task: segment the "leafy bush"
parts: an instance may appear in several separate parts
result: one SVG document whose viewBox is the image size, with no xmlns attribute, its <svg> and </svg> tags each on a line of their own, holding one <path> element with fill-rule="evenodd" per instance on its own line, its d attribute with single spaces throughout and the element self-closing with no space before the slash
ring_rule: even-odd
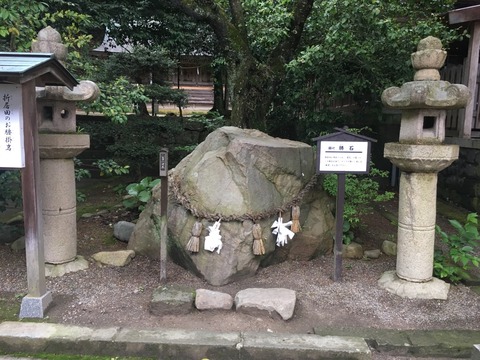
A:
<svg viewBox="0 0 480 360">
<path fill-rule="evenodd" d="M 479 246 L 480 236 L 478 230 L 478 217 L 476 213 L 470 213 L 467 217 L 464 227 L 456 220 L 449 220 L 450 224 L 455 228 L 457 234 L 447 234 L 436 224 L 436 231 L 440 236 L 443 243 L 447 245 L 448 249 L 446 252 L 439 250 L 435 251 L 434 258 L 434 276 L 447 280 L 453 283 L 458 283 L 462 278 L 462 273 L 480 265 L 480 257 L 475 255 L 475 249 Z"/>
<path fill-rule="evenodd" d="M 97 112 L 102 113 L 113 122 L 120 124 L 127 122 L 127 114 L 134 112 L 137 105 L 139 103 L 148 101 L 149 99 L 144 93 L 144 88 L 140 85 L 131 84 L 126 78 L 120 77 L 109 83 L 100 83 L 98 84 L 101 91 L 99 96 L 93 103 L 79 103 L 79 106 L 88 113 L 93 112 Z"/>
<path fill-rule="evenodd" d="M 353 234 L 352 230 L 360 224 L 360 216 L 371 213 L 373 210 L 371 202 L 380 202 L 387 201 L 393 198 L 394 193 L 388 191 L 380 192 L 380 183 L 375 179 L 388 177 L 388 171 L 379 170 L 371 164 L 369 175 L 363 175 L 347 174 L 345 181 L 345 199 L 343 219 L 344 219 L 344 242 L 349 243 L 353 238 Z M 337 193 L 337 174 L 329 174 L 324 177 L 323 186 L 328 194 L 336 197 Z"/>
<path fill-rule="evenodd" d="M 142 116 L 129 116 L 127 122 L 122 124 L 118 124 L 103 120 L 89 121 L 81 120 L 76 122 L 91 136 L 91 150 L 97 150 L 106 151 L 105 157 L 114 159 L 118 163 L 130 165 L 130 169 L 138 175 L 144 170 L 151 172 L 156 170 L 158 166 L 158 154 L 160 149 L 164 147 L 170 147 L 183 132 L 183 122 L 177 118 Z M 169 154 L 169 162 L 173 162 L 175 158 L 174 154 Z"/>
<path fill-rule="evenodd" d="M 9 203 L 13 206 L 17 207 L 21 205 L 22 199 L 22 189 L 21 184 L 20 171 L 0 171 L 0 212 L 5 211 L 6 207 Z"/>
<path fill-rule="evenodd" d="M 152 193 L 152 189 L 162 181 L 159 179 L 152 179 L 152 177 L 144 177 L 139 183 L 135 183 L 129 184 L 126 188 L 129 197 L 122 202 L 124 206 L 129 209 L 138 208 L 138 210 L 143 211 L 147 202 L 151 199 Z"/>
<path fill-rule="evenodd" d="M 206 131 L 211 132 L 225 125 L 225 120 L 224 116 L 215 111 L 211 111 L 205 114 L 193 114 L 189 119 L 189 121 L 196 122 L 200 123 L 204 125 Z"/>
<path fill-rule="evenodd" d="M 129 173 L 129 170 L 130 166 L 128 165 L 123 165 L 125 166 L 120 165 L 115 161 L 112 159 L 101 159 L 94 162 L 93 161 L 93 165 L 98 167 L 100 171 L 100 176 L 116 176 L 125 175 Z"/>
</svg>

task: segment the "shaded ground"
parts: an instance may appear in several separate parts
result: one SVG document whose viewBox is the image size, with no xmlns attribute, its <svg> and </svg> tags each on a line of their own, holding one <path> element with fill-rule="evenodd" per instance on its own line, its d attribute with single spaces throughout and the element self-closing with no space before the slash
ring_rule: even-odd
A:
<svg viewBox="0 0 480 360">
<path fill-rule="evenodd" d="M 305 263 L 291 261 L 259 270 L 255 277 L 221 287 L 213 287 L 172 262 L 167 263 L 167 282 L 220 291 L 234 295 L 238 290 L 254 287 L 284 287 L 297 291 L 297 305 L 294 317 L 288 321 L 253 316 L 232 311 L 205 312 L 195 311 L 187 315 L 152 316 L 148 309 L 153 290 L 159 286 L 159 262 L 139 255 L 127 266 L 122 268 L 102 267 L 92 262 L 88 270 L 47 279 L 47 287 L 53 294 L 54 302 L 47 314 L 50 322 L 100 327 L 122 326 L 141 329 L 162 327 L 222 331 L 257 331 L 303 333 L 311 333 L 314 327 L 323 326 L 368 327 L 399 329 L 480 329 L 480 295 L 464 285 L 452 286 L 447 300 L 412 300 L 400 298 L 377 287 L 377 281 L 383 272 L 395 269 L 395 259 L 382 254 L 378 260 L 344 260 L 343 282 L 332 282 L 333 258 L 330 254 Z M 82 190 L 87 194 L 87 202 L 79 205 L 79 213 L 89 212 L 98 214 L 91 217 L 78 219 L 78 254 L 90 259 L 91 254 L 99 251 L 125 249 L 127 245 L 113 239 L 112 227 L 115 222 L 121 220 L 131 220 L 132 214 L 117 205 L 121 202 L 120 196 L 114 193 L 114 183 L 104 182 L 97 186 L 90 185 Z M 15 252 L 5 245 L 0 246 L 0 320 L 17 318 L 18 306 L 27 289 L 24 251 Z M 394 201 L 377 207 L 374 213 L 363 218 L 363 226 L 358 236 L 366 249 L 379 248 L 383 240 L 396 238 L 396 226 L 388 214 L 395 213 L 398 205 Z M 443 228 L 448 229 L 447 219 L 439 215 L 438 222 Z M 98 215 L 102 209 L 108 210 Z"/>
</svg>

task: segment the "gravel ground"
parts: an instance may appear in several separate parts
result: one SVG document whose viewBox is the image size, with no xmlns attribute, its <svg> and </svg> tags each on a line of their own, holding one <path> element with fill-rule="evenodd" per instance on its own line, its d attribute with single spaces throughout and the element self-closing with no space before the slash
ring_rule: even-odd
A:
<svg viewBox="0 0 480 360">
<path fill-rule="evenodd" d="M 159 285 L 159 262 L 143 256 L 136 256 L 128 266 L 120 268 L 100 266 L 91 261 L 89 269 L 56 278 L 47 278 L 47 288 L 52 292 L 54 301 L 47 313 L 50 322 L 96 327 L 122 326 L 139 329 L 151 329 L 160 327 L 220 331 L 254 331 L 280 333 L 312 333 L 313 327 L 368 327 L 394 329 L 451 329 L 480 330 L 480 296 L 472 288 L 462 285 L 452 286 L 447 300 L 414 300 L 401 298 L 377 287 L 377 281 L 384 271 L 395 269 L 395 259 L 382 254 L 378 260 L 344 260 L 343 281 L 332 282 L 333 258 L 330 254 L 307 262 L 290 261 L 258 270 L 254 277 L 221 287 L 213 287 L 177 265 L 169 261 L 167 265 L 167 283 L 187 285 L 197 289 L 204 288 L 225 292 L 234 296 L 238 290 L 253 287 L 284 287 L 297 291 L 297 302 L 294 317 L 288 321 L 249 315 L 232 311 L 193 312 L 187 315 L 154 316 L 149 313 L 148 308 L 152 293 Z M 125 244 L 111 241 L 112 223 L 127 216 L 118 208 L 106 214 L 78 220 L 78 254 L 90 259 L 93 253 L 103 250 L 113 251 L 126 248 Z M 10 301 L 18 304 L 27 290 L 25 256 L 23 251 L 12 251 L 8 246 L 0 244 L 0 304 Z M 396 236 L 396 227 L 377 211 L 364 219 L 365 227 L 361 234 L 365 246 L 373 248 L 384 240 Z M 374 354 L 374 359 L 409 359 L 405 357 L 390 357 L 380 354 Z"/>
</svg>

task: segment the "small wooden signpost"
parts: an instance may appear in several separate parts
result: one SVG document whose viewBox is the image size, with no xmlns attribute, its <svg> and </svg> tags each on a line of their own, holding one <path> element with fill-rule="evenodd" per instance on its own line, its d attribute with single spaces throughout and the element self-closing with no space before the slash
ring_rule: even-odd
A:
<svg viewBox="0 0 480 360">
<path fill-rule="evenodd" d="M 0 118 L 0 130 L 3 135 L 0 145 L 0 168 L 22 168 L 22 187 L 27 273 L 28 293 L 22 300 L 19 318 L 43 318 L 45 310 L 52 301 L 51 293 L 46 290 L 44 249 L 40 192 L 40 164 L 38 140 L 38 130 L 36 106 L 36 86 L 54 85 L 59 86 L 66 86 L 73 89 L 78 83 L 73 77 L 52 54 L 22 53 L 0 53 L 0 91 L 2 111 Z"/>
<path fill-rule="evenodd" d="M 167 226 L 168 222 L 167 218 L 168 198 L 168 149 L 162 148 L 159 155 L 159 173 L 161 180 L 161 191 L 160 214 L 160 281 L 165 283 L 166 279 L 166 273 L 167 251 L 167 239 L 168 235 Z"/>
<path fill-rule="evenodd" d="M 377 142 L 374 139 L 364 136 L 352 133 L 344 129 L 335 128 L 338 132 L 311 139 L 317 142 L 317 157 L 316 174 L 333 173 L 337 174 L 336 224 L 335 229 L 334 256 L 334 266 L 333 281 L 340 281 L 342 277 L 343 224 L 343 220 L 345 197 L 345 178 L 346 174 L 369 174 L 371 142 Z"/>
</svg>

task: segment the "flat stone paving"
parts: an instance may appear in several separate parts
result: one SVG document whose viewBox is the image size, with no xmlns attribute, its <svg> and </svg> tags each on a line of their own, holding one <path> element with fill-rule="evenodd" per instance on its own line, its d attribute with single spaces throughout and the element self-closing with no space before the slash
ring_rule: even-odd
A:
<svg viewBox="0 0 480 360">
<path fill-rule="evenodd" d="M 245 332 L 233 332 L 227 333 L 168 329 L 142 330 L 115 327 L 98 329 L 60 324 L 19 322 L 2 322 L 0 326 L 0 360 L 11 360 L 10 354 L 18 353 L 25 354 L 49 353 L 106 356 L 130 356 L 168 359 L 199 360 L 204 358 L 213 360 L 234 359 L 288 359 L 295 360 L 324 359 L 382 359 L 448 359 L 459 358 L 480 360 L 480 346 L 473 346 L 480 343 L 480 331 L 458 330 L 410 330 L 406 331 L 368 328 L 362 329 L 349 329 L 326 327 L 315 328 L 315 334 L 280 334 Z"/>
<path fill-rule="evenodd" d="M 134 356 L 170 359 L 198 360 L 203 358 L 212 359 L 289 359 L 293 360 L 326 359 L 353 359 L 364 360 L 371 359 L 371 352 L 364 339 L 357 337 L 323 336 L 304 334 L 279 334 L 240 332 L 225 333 L 163 329 L 153 330 L 136 330 L 121 328 L 94 329 L 83 327 L 45 323 L 4 322 L 0 324 L 0 350 L 5 353 L 41 353 L 78 354 L 104 356 Z"/>
<path fill-rule="evenodd" d="M 465 358 L 470 359 L 474 344 L 480 343 L 480 331 L 468 330 L 400 330 L 348 328 L 319 327 L 314 329 L 314 333 L 321 336 L 327 334 L 339 336 L 352 336 L 364 338 L 372 349 L 381 353 L 396 356 L 405 356 L 417 358 L 425 357 L 438 358 Z"/>
</svg>

